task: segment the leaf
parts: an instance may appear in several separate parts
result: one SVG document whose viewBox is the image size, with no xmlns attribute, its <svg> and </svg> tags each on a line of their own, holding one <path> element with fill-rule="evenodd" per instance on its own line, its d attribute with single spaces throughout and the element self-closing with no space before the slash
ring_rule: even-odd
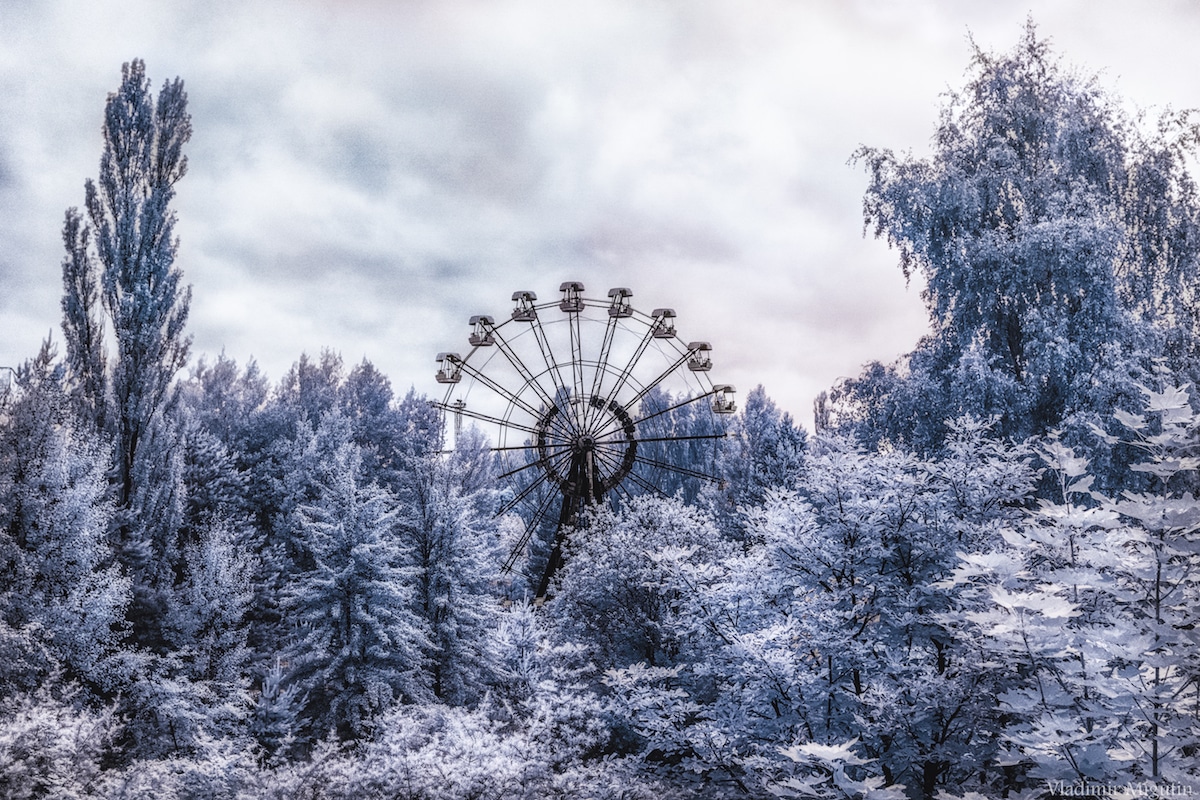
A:
<svg viewBox="0 0 1200 800">
<path fill-rule="evenodd" d="M 1144 472 L 1153 474 L 1161 478 L 1167 479 L 1179 472 L 1200 470 L 1200 458 L 1189 457 L 1181 458 L 1157 458 L 1151 462 L 1132 465 L 1130 469 L 1137 472 Z"/>
<path fill-rule="evenodd" d="M 1034 612 L 1051 619 L 1060 619 L 1078 615 L 1078 606 L 1052 593 L 1058 589 L 1053 587 L 1048 591 L 1022 592 L 1010 592 L 1000 587 L 992 586 L 990 592 L 993 602 L 1002 607 L 1011 610 L 1021 609 Z"/>
<path fill-rule="evenodd" d="M 1144 417 L 1132 414 L 1121 409 L 1117 409 L 1113 415 L 1116 420 L 1125 426 L 1133 430 L 1138 431 L 1142 429 L 1146 426 L 1146 421 Z"/>
<path fill-rule="evenodd" d="M 1086 473 L 1088 465 L 1088 459 L 1076 456 L 1072 448 L 1066 446 L 1056 440 L 1051 440 L 1043 447 L 1041 455 L 1048 465 L 1053 469 L 1061 472 L 1070 477 L 1078 477 Z"/>
<path fill-rule="evenodd" d="M 1109 434 L 1104 430 L 1093 423 L 1088 423 L 1087 427 L 1091 430 L 1091 432 L 1107 444 L 1112 445 L 1119 443 L 1119 437 Z"/>
<path fill-rule="evenodd" d="M 1169 387 L 1160 393 L 1139 385 L 1142 392 L 1147 395 L 1146 410 L 1153 412 L 1166 412 L 1186 408 L 1190 409 L 1189 395 L 1186 389 L 1186 385 L 1182 387 Z"/>
<path fill-rule="evenodd" d="M 1090 494 L 1090 490 L 1094 480 L 1094 475 L 1087 475 L 1069 485 L 1066 490 L 1067 494 Z"/>
<path fill-rule="evenodd" d="M 1162 414 L 1161 420 L 1164 426 L 1190 425 L 1195 422 L 1196 416 L 1192 411 L 1188 389 L 1190 383 L 1180 387 L 1168 387 L 1161 392 L 1154 392 L 1144 387 L 1138 386 L 1148 396 L 1146 408 L 1149 412 Z"/>
<path fill-rule="evenodd" d="M 810 759 L 815 759 L 830 765 L 859 765 L 870 763 L 870 761 L 859 758 L 852 748 L 859 742 L 856 738 L 841 744 L 835 745 L 825 745 L 817 743 L 809 743 L 797 745 L 791 748 L 781 748 L 780 753 L 795 761 L 800 762 Z"/>
</svg>

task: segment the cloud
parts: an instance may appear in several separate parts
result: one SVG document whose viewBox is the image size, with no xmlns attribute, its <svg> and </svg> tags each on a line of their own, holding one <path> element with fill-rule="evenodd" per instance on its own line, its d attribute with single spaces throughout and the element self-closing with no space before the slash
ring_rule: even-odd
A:
<svg viewBox="0 0 1200 800">
<path fill-rule="evenodd" d="M 958 83 L 969 57 L 968 28 L 984 48 L 1008 48 L 1018 37 L 1027 9 L 1016 2 L 963 4 L 938 0 L 757 3 L 753 13 L 731 0 L 676 4 L 597 0 L 566 5 L 545 0 L 421 2 L 108 2 L 6 4 L 0 15 L 0 364 L 26 358 L 57 321 L 62 209 L 82 202 L 82 180 L 96 171 L 104 97 L 116 86 L 121 62 L 141 55 L 156 86 L 177 74 L 185 79 L 195 128 L 188 175 L 178 188 L 180 262 L 195 292 L 190 320 L 197 353 L 255 356 L 275 379 L 304 351 L 341 350 L 350 362 L 367 355 L 399 386 L 433 393 L 432 357 L 460 345 L 472 313 L 505 314 L 515 288 L 552 296 L 561 280 L 580 279 L 599 297 L 611 286 L 630 286 L 639 307 L 675 306 L 684 336 L 712 340 L 719 379 L 748 390 L 760 381 L 783 407 L 807 420 L 812 396 L 869 359 L 889 360 L 911 348 L 926 327 L 917 285 L 908 289 L 884 244 L 861 236 L 862 173 L 845 162 L 859 143 L 924 153 L 936 121 L 940 92 Z M 1195 105 L 1197 13 L 1180 4 L 1156 18 L 1115 3 L 1062 2 L 1042 11 L 1041 26 L 1071 62 L 1112 69 L 1137 103 Z"/>
</svg>

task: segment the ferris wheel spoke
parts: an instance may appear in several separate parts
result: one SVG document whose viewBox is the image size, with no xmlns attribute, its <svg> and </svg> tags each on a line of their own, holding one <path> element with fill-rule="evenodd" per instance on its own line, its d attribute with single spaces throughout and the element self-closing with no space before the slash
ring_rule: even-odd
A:
<svg viewBox="0 0 1200 800">
<path fill-rule="evenodd" d="M 565 442 L 573 441 L 577 434 L 577 432 L 568 419 L 564 419 L 563 413 L 557 413 L 551 421 L 551 424 L 545 426 L 546 435 Z"/>
<path fill-rule="evenodd" d="M 670 497 L 658 487 L 633 471 L 630 471 L 627 476 L 630 480 L 645 490 L 658 496 L 664 498 Z"/>
<path fill-rule="evenodd" d="M 548 493 L 527 524 L 521 537 L 512 549 L 502 567 L 502 573 L 510 572 L 543 521 L 555 497 L 555 493 Z M 525 575 L 532 580 L 536 577 L 529 574 Z"/>
<path fill-rule="evenodd" d="M 541 459 L 541 463 L 546 466 L 546 473 L 551 473 L 556 476 L 561 476 L 569 472 L 572 455 L 571 451 L 566 451 L 549 455 L 543 459 Z M 551 479 L 550 481 L 552 485 L 557 485 L 557 480 Z"/>
<path fill-rule="evenodd" d="M 509 470 L 497 476 L 497 480 L 509 477 L 536 466 L 544 468 L 547 461 L 553 457 L 549 456 L 545 458 L 539 458 L 532 460 L 521 466 Z M 555 447 L 563 447 L 563 445 L 558 445 Z M 556 456 L 563 454 L 554 454 Z"/>
<path fill-rule="evenodd" d="M 687 362 L 689 358 L 693 355 L 693 351 L 689 349 L 657 377 L 652 381 L 644 385 L 643 387 L 634 397 L 627 401 L 626 406 L 632 408 L 651 391 Z"/>
<path fill-rule="evenodd" d="M 622 449 L 628 447 L 631 443 L 644 441 L 637 439 L 630 439 L 621 438 L 617 439 L 610 439 L 598 440 L 594 443 L 596 447 L 605 447 Z"/>
<path fill-rule="evenodd" d="M 598 397 L 600 393 L 607 368 L 618 320 L 617 315 L 609 315 L 600 349 L 595 366 L 590 397 Z M 586 416 L 589 428 L 602 412 L 602 406 L 592 406 L 589 399 L 589 411 Z"/>
<path fill-rule="evenodd" d="M 531 323 L 535 339 L 537 342 L 547 369 L 547 374 L 551 374 L 553 379 L 556 379 L 556 397 L 554 403 L 560 405 L 565 402 L 568 408 L 573 408 L 570 402 L 570 388 L 563 379 L 561 368 L 554 356 L 551 346 L 541 322 L 540 317 L 535 317 Z M 568 424 L 576 433 L 580 432 L 578 421 L 574 419 L 574 411 L 564 416 Z"/>
<path fill-rule="evenodd" d="M 707 440 L 728 438 L 728 434 L 724 433 L 708 434 L 676 436 L 668 436 L 641 438 L 636 439 L 638 443 L 661 442 L 683 441 L 692 440 Z"/>
<path fill-rule="evenodd" d="M 656 459 L 640 455 L 635 455 L 634 460 L 638 463 L 667 470 L 675 473 L 716 483 L 720 482 L 719 478 L 700 471 L 676 465 Z"/>
<path fill-rule="evenodd" d="M 541 447 L 553 447 L 557 448 L 570 446 L 570 442 L 564 442 L 560 443 L 550 443 L 545 445 L 533 444 L 493 447 L 489 448 L 491 452 L 520 451 L 535 450 Z M 452 450 L 440 451 L 443 453 L 450 453 L 455 452 Z"/>
<path fill-rule="evenodd" d="M 631 376 L 637 364 L 654 338 L 656 327 L 651 324 L 644 333 L 634 353 L 618 374 L 616 384 L 607 394 L 607 399 L 615 399 Z M 627 408 L 632 404 L 626 404 Z"/>
<path fill-rule="evenodd" d="M 497 394 L 506 399 L 512 404 L 520 408 L 537 419 L 542 413 L 526 401 L 520 398 L 518 394 L 508 389 L 464 361 L 460 367 L 462 371 L 474 378 Z"/>
<path fill-rule="evenodd" d="M 583 370 L 582 345 L 579 310 L 568 311 L 568 322 L 571 351 L 572 376 L 575 396 L 580 403 L 585 403 L 583 383 L 584 383 Z M 579 421 L 581 430 L 586 427 L 585 423 L 587 415 L 588 407 L 584 404 Z"/>
<path fill-rule="evenodd" d="M 607 452 L 597 449 L 592 452 L 598 466 L 608 469 L 609 474 L 602 477 L 606 478 L 610 477 L 618 472 L 620 464 L 620 460 L 615 453 Z"/>
<path fill-rule="evenodd" d="M 627 451 L 623 453 L 597 453 L 597 458 L 610 470 L 606 480 L 616 479 L 614 485 L 619 486 L 624 478 L 632 474 L 631 470 L 636 462 L 635 456 Z"/>
<path fill-rule="evenodd" d="M 713 389 L 704 393 L 692 396 L 661 410 L 642 416 L 632 421 L 635 426 L 649 420 L 707 398 L 715 395 L 719 393 L 720 389 Z M 615 427 L 611 427 L 595 435 L 602 436 L 615 432 L 619 428 Z M 724 436 L 723 433 L 718 436 Z"/>
<path fill-rule="evenodd" d="M 431 403 L 436 408 L 456 414 L 491 423 L 504 428 L 511 428 L 535 435 L 540 432 L 535 428 L 474 411 L 466 408 L 438 401 Z"/>
<path fill-rule="evenodd" d="M 593 452 L 595 452 L 598 463 L 602 464 L 609 472 L 608 477 L 619 475 L 625 466 L 627 458 L 625 450 L 619 451 L 616 450 L 604 451 L 598 449 Z M 629 463 L 631 466 L 633 462 L 630 457 Z"/>
<path fill-rule="evenodd" d="M 506 503 L 495 513 L 494 517 L 500 517 L 512 510 L 539 487 L 551 484 L 548 475 L 542 474 L 532 482 L 516 496 Z"/>
<path fill-rule="evenodd" d="M 554 406 L 555 400 L 551 393 L 547 392 L 545 388 L 514 351 L 511 345 L 501 334 L 498 327 L 493 327 L 490 331 L 497 347 L 509 363 L 548 406 Z"/>
<path fill-rule="evenodd" d="M 624 495 L 625 498 L 632 502 L 634 497 L 622 484 L 618 484 L 615 488 L 618 494 Z"/>
</svg>

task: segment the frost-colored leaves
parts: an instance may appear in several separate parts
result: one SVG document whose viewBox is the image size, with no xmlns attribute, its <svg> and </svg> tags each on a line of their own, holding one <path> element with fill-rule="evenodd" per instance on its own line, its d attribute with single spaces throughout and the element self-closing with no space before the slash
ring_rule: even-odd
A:
<svg viewBox="0 0 1200 800">
<path fill-rule="evenodd" d="M 1161 392 L 1157 392 L 1139 384 L 1139 388 L 1147 397 L 1145 408 L 1149 413 L 1158 413 L 1162 415 L 1162 422 L 1166 425 L 1171 425 L 1191 422 L 1195 417 L 1191 409 L 1188 385 L 1165 387 Z"/>
<path fill-rule="evenodd" d="M 94 793 L 102 778 L 101 761 L 118 732 L 118 725 L 111 710 L 93 711 L 76 707 L 78 689 L 58 684 L 62 676 L 55 676 L 56 689 L 46 685 L 33 694 L 7 698 L 0 710 L 0 795 L 13 800 L 42 797 L 71 798 L 94 797 L 108 792 Z M 62 691 L 65 697 L 54 697 L 56 691 Z"/>
<path fill-rule="evenodd" d="M 767 788 L 775 797 L 796 798 L 860 798 L 864 800 L 901 800 L 906 797 L 903 784 L 885 785 L 885 779 L 876 772 L 860 768 L 873 764 L 874 759 L 862 759 L 855 750 L 858 740 L 852 739 L 843 743 L 830 745 L 815 743 L 803 743 L 780 749 L 781 753 L 794 764 L 795 774 L 768 784 Z"/>
<path fill-rule="evenodd" d="M 1076 478 L 1085 474 L 1088 467 L 1088 460 L 1075 454 L 1072 448 L 1066 446 L 1056 439 L 1051 439 L 1044 444 L 1039 452 L 1043 459 L 1051 469 L 1064 474 L 1069 478 Z"/>
<path fill-rule="evenodd" d="M 1060 594 L 1065 587 L 1046 586 L 1032 591 L 1022 592 L 1011 592 L 1000 587 L 990 587 L 990 599 L 999 607 L 1012 612 L 1032 612 L 1048 619 L 1064 619 L 1078 615 L 1080 611 L 1077 605 L 1064 599 Z"/>
<path fill-rule="evenodd" d="M 1200 505 L 1191 491 L 1182 491 L 1175 476 L 1200 468 L 1196 422 L 1185 387 L 1168 387 L 1160 391 L 1145 390 L 1145 415 L 1115 414 L 1147 456 L 1132 472 L 1156 476 L 1152 491 L 1126 491 L 1113 501 L 1093 491 L 1086 460 L 1052 438 L 1039 452 L 1058 479 L 1061 500 L 1042 499 L 1024 524 L 1003 531 L 1003 545 L 996 553 L 963 555 L 950 581 L 981 603 L 965 616 L 984 636 L 984 646 L 1000 663 L 1022 664 L 1027 680 L 1017 680 L 1001 699 L 1022 722 L 1010 724 L 1004 732 L 1010 747 L 1035 763 L 1034 774 L 1047 779 L 1110 779 L 1134 770 L 1159 775 L 1176 754 L 1197 744 L 1197 735 L 1183 721 L 1192 706 L 1196 642 L 1188 633 L 1196 622 L 1195 603 L 1200 597 L 1200 551 L 1194 534 L 1200 529 Z"/>
</svg>

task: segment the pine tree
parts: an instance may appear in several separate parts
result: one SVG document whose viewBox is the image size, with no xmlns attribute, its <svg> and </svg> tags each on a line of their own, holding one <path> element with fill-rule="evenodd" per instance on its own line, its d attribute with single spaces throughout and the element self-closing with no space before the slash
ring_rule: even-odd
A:
<svg viewBox="0 0 1200 800">
<path fill-rule="evenodd" d="M 361 457 L 342 418 L 332 415 L 321 422 L 318 439 L 332 437 L 338 441 L 320 471 L 318 500 L 298 509 L 298 543 L 305 551 L 302 568 L 289 576 L 282 603 L 295 633 L 283 653 L 290 663 L 288 683 L 295 683 L 304 699 L 303 718 L 312 739 L 321 739 L 333 731 L 341 740 L 357 740 L 373 734 L 378 716 L 397 701 L 429 699 L 424 674 L 427 645 L 425 628 L 411 610 L 413 573 L 396 537 L 397 509 L 393 496 L 377 486 L 360 484 Z"/>
<path fill-rule="evenodd" d="M 18 396 L 0 411 L 0 576 L 0 695 L 44 681 L 53 670 L 61 680 L 82 683 L 92 695 L 106 691 L 130 586 L 113 565 L 106 534 L 112 510 L 106 498 L 105 463 L 108 455 L 88 423 L 76 420 L 61 384 L 62 370 L 53 363 L 54 353 L 46 343 L 40 354 L 17 370 Z"/>
<path fill-rule="evenodd" d="M 266 761 L 284 758 L 295 744 L 298 730 L 299 691 L 297 685 L 286 683 L 286 674 L 280 659 L 276 657 L 275 661 L 262 677 L 260 691 L 253 708 L 249 722 L 249 731 L 262 749 Z"/>
<path fill-rule="evenodd" d="M 318 361 L 313 361 L 304 353 L 281 380 L 276 392 L 279 401 L 300 419 L 305 421 L 314 430 L 325 414 L 337 407 L 341 387 L 345 378 L 341 356 L 333 350 L 324 349 Z"/>
<path fill-rule="evenodd" d="M 779 410 L 760 384 L 747 395 L 743 409 L 736 419 L 731 441 L 723 449 L 722 474 L 729 482 L 732 495 L 730 501 L 734 507 L 761 505 L 771 489 L 784 490 L 797 488 L 807 440 L 805 431 L 794 422 L 790 414 Z"/>
<path fill-rule="evenodd" d="M 635 474 L 641 473 L 642 481 L 627 481 L 624 490 L 635 495 L 643 492 L 646 485 L 651 485 L 665 496 L 680 496 L 688 503 L 694 503 L 712 483 L 685 473 L 689 470 L 695 470 L 714 477 L 718 476 L 725 443 L 718 438 L 723 431 L 705 401 L 684 403 L 684 396 L 674 396 L 659 387 L 655 387 L 641 401 L 638 416 L 646 418 L 639 426 L 639 439 L 654 439 L 679 437 L 679 441 L 653 441 L 639 443 L 638 455 L 683 470 L 678 472 L 668 468 L 639 465 Z"/>
<path fill-rule="evenodd" d="M 438 455 L 427 455 L 417 465 L 416 480 L 411 483 L 412 495 L 401 517 L 400 531 L 414 577 L 414 609 L 428 633 L 427 660 L 433 695 L 448 703 L 461 704 L 477 700 L 493 671 L 488 661 L 486 642 L 496 602 L 489 590 L 489 581 L 495 578 L 500 559 L 496 536 L 489 531 L 481 514 L 492 494 L 470 485 L 479 479 L 479 455 L 491 456 L 480 440 L 464 435 L 451 459 L 443 462 Z M 466 443 L 471 440 L 477 444 L 474 450 Z"/>
</svg>

